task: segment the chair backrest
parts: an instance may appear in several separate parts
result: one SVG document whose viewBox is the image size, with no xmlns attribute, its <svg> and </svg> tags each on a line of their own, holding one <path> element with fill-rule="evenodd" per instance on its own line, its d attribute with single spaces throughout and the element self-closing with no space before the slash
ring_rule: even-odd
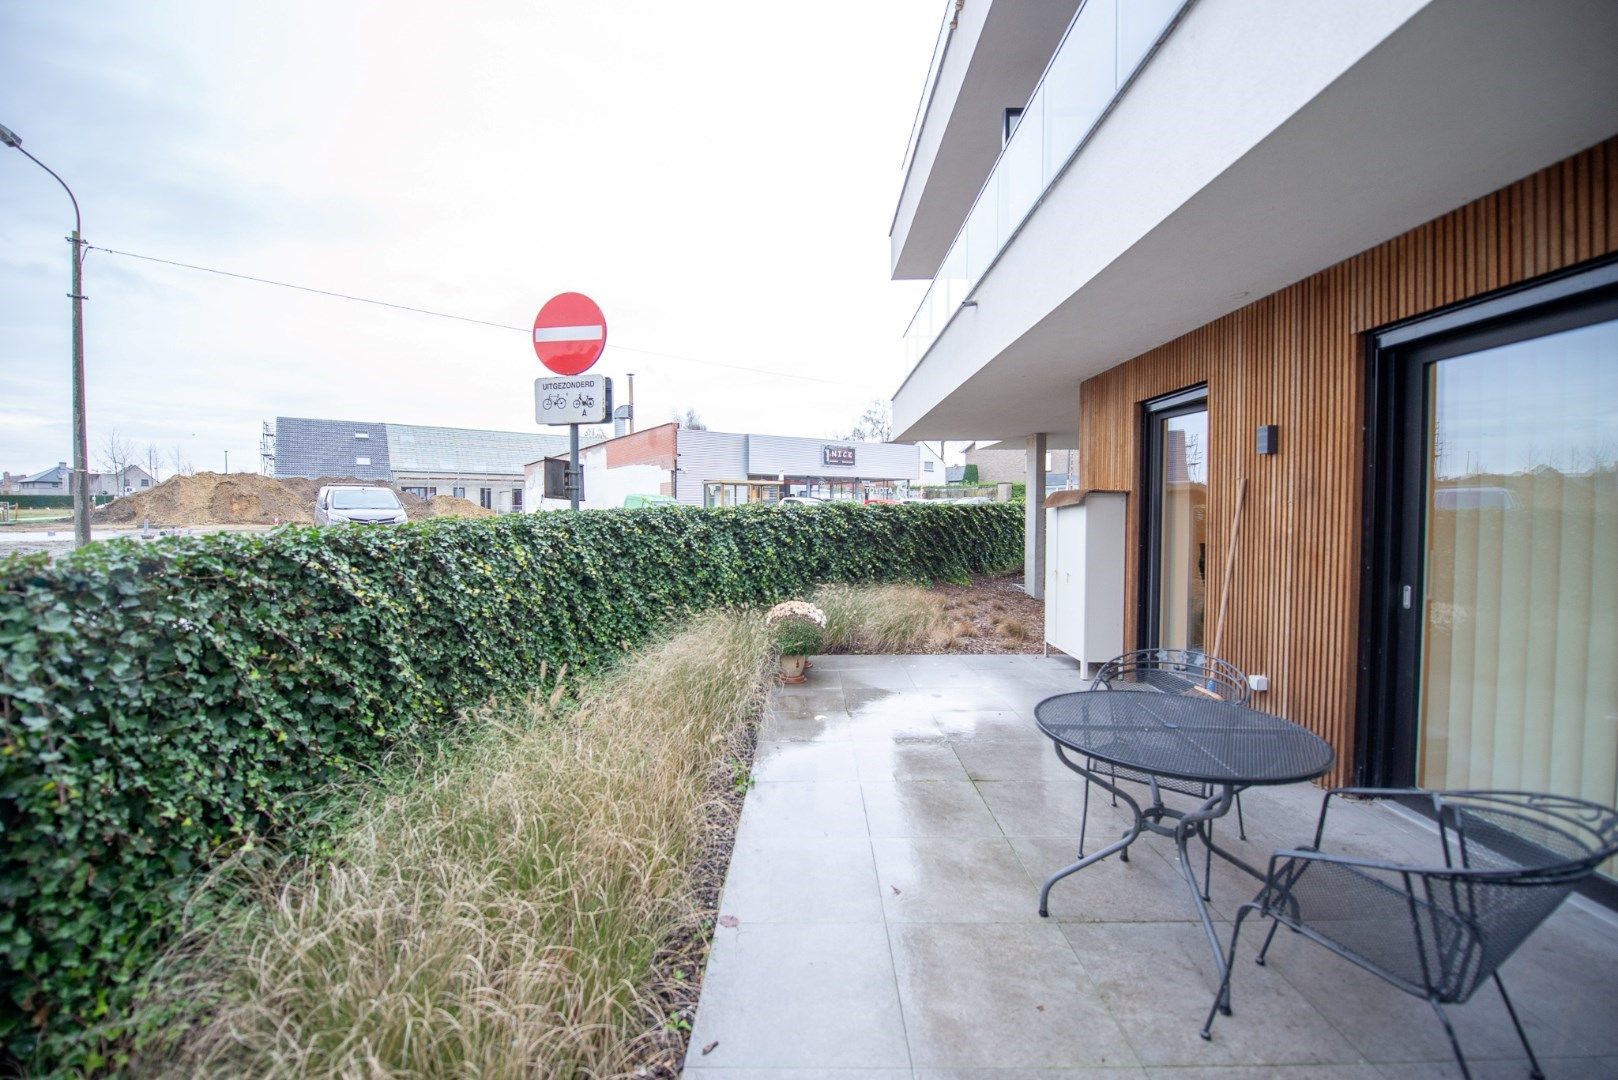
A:
<svg viewBox="0 0 1618 1080">
<path fill-rule="evenodd" d="M 1447 866 L 1411 873 L 1421 880 L 1417 897 L 1428 905 L 1422 945 L 1440 994 L 1445 1000 L 1464 1001 L 1481 981 L 1488 978 L 1578 885 L 1618 851 L 1618 811 L 1585 800 L 1521 792 L 1459 791 L 1433 793 Z"/>
<path fill-rule="evenodd" d="M 1196 650 L 1153 648 L 1133 651 L 1114 658 L 1102 665 L 1091 685 L 1092 689 L 1154 690 L 1171 694 L 1209 696 L 1244 705 L 1251 699 L 1251 689 L 1246 675 L 1230 662 Z"/>
</svg>

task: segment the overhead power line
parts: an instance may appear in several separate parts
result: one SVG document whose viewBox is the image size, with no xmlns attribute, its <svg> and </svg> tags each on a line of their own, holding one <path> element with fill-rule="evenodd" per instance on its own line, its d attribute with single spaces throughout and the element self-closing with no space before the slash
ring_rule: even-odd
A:
<svg viewBox="0 0 1618 1080">
<path fill-rule="evenodd" d="M 85 251 L 100 251 L 111 255 L 201 272 L 253 283 L 308 293 L 326 297 L 493 328 L 513 331 L 528 335 L 533 331 L 531 327 L 507 324 L 479 318 L 377 299 L 163 258 L 86 244 Z M 784 378 L 870 390 L 864 384 L 795 373 L 719 362 L 629 346 L 609 343 L 608 348 L 707 366 Z"/>
</svg>

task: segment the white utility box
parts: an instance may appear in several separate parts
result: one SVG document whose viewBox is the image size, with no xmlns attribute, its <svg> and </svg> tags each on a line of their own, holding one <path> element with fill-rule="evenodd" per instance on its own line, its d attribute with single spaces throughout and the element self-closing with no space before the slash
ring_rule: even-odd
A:
<svg viewBox="0 0 1618 1080">
<path fill-rule="evenodd" d="M 1066 491 L 1053 494 L 1046 502 L 1045 642 L 1080 661 L 1086 671 L 1124 652 L 1126 493 L 1108 491 Z"/>
</svg>

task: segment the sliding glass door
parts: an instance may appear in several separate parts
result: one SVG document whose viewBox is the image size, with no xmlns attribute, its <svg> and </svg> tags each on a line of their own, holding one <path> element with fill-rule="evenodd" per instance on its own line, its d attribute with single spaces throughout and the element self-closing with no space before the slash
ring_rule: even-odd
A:
<svg viewBox="0 0 1618 1080">
<path fill-rule="evenodd" d="M 1432 361 L 1426 365 L 1426 481 L 1422 509 L 1425 528 L 1417 783 L 1432 788 L 1491 787 L 1555 792 L 1618 803 L 1618 320 L 1608 320 Z"/>
<path fill-rule="evenodd" d="M 1618 805 L 1618 266 L 1586 291 L 1565 283 L 1540 304 L 1499 302 L 1469 323 L 1462 314 L 1441 319 L 1433 333 L 1413 336 L 1377 353 L 1380 480 L 1373 466 L 1373 505 L 1382 525 L 1371 532 L 1370 604 L 1367 778 L 1382 784 L 1544 791 Z"/>
</svg>

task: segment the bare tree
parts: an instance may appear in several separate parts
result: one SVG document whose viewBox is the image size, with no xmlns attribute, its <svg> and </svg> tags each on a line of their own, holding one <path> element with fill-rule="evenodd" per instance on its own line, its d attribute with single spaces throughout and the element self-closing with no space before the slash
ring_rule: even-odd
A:
<svg viewBox="0 0 1618 1080">
<path fill-rule="evenodd" d="M 161 452 L 155 443 L 148 443 L 144 451 L 144 467 L 154 484 L 159 482 L 162 463 Z"/>
<path fill-rule="evenodd" d="M 707 426 L 700 417 L 694 408 L 688 407 L 683 414 L 677 409 L 672 413 L 672 419 L 682 428 L 690 430 L 707 430 Z"/>
<path fill-rule="evenodd" d="M 874 442 L 886 442 L 892 439 L 891 402 L 878 398 L 872 402 L 861 416 L 847 437 L 852 440 Z"/>
<path fill-rule="evenodd" d="M 185 453 L 184 448 L 181 444 L 176 444 L 171 447 L 169 454 L 169 462 L 174 474 L 188 476 L 194 474 L 194 469 L 192 463 Z"/>
<path fill-rule="evenodd" d="M 128 468 L 136 459 L 136 450 L 129 441 L 121 437 L 115 427 L 107 435 L 100 449 L 100 461 L 104 470 L 112 475 L 114 493 L 119 495 L 123 493 Z"/>
</svg>

